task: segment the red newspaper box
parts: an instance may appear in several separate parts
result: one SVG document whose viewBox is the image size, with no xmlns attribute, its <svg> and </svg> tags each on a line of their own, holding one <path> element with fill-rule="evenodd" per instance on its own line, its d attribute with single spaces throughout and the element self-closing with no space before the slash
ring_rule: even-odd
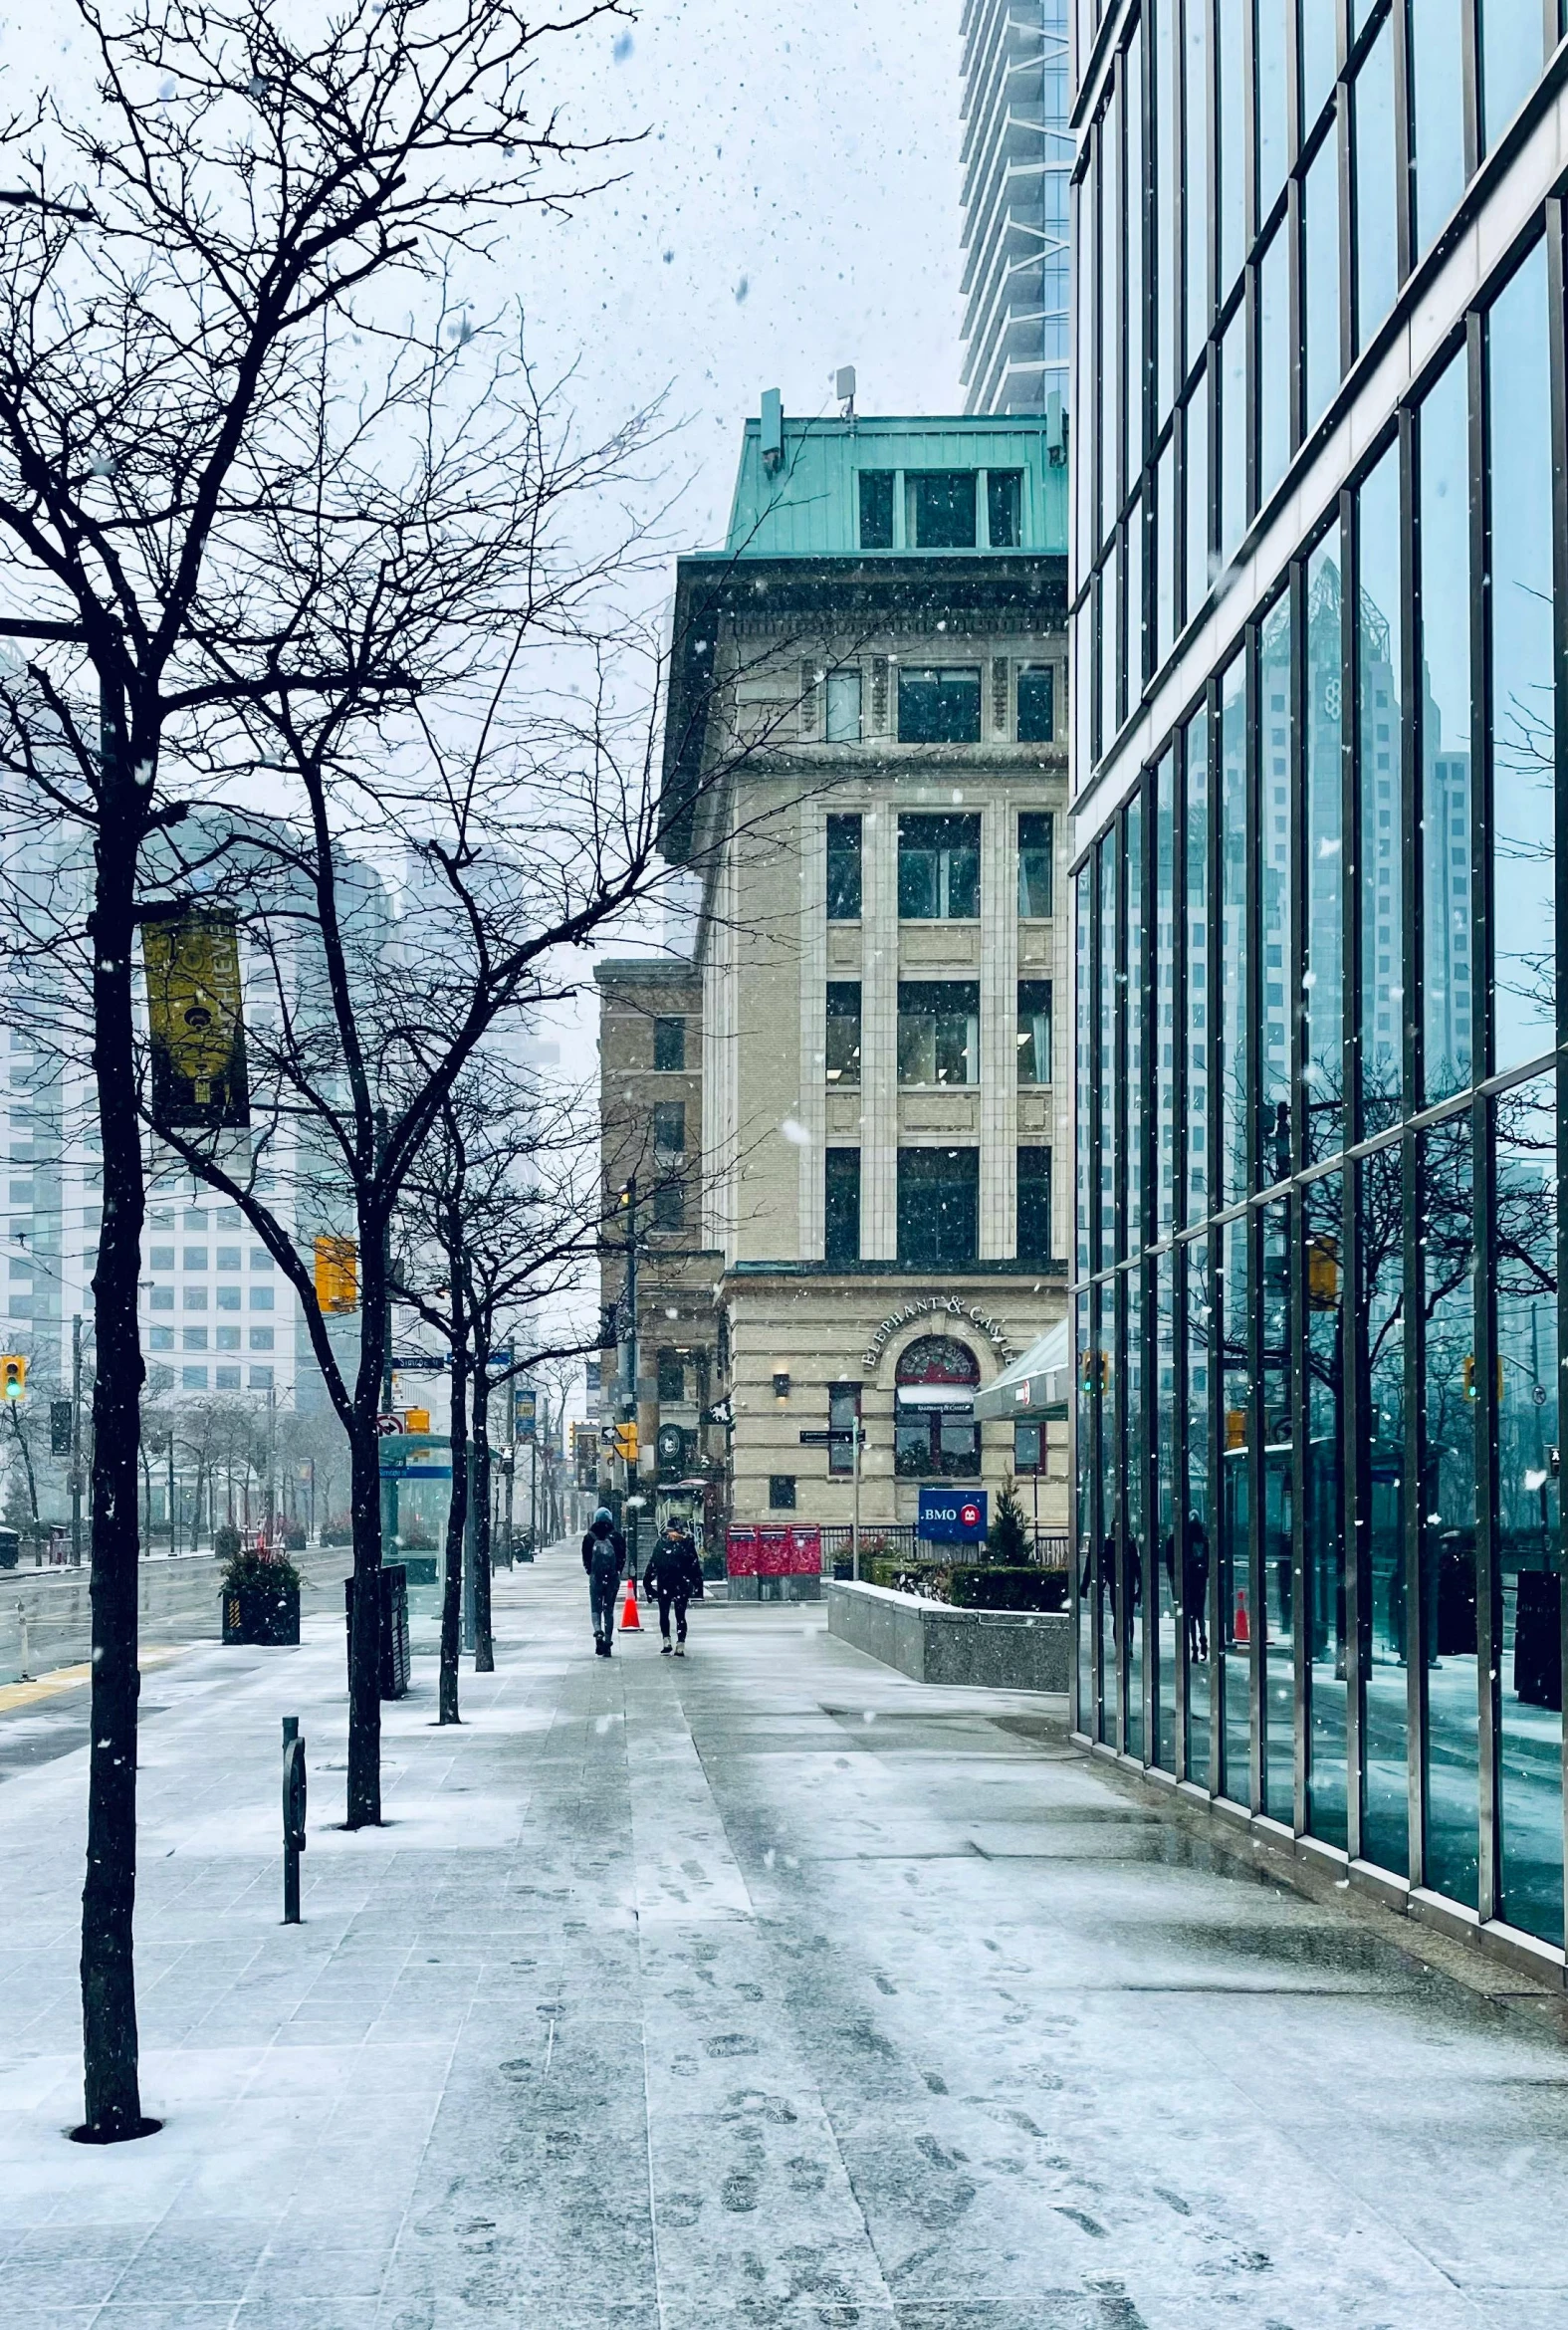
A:
<svg viewBox="0 0 1568 2330">
<path fill-rule="evenodd" d="M 789 1572 L 798 1575 L 819 1575 L 821 1571 L 821 1534 L 819 1525 L 801 1525 L 790 1528 Z"/>
<path fill-rule="evenodd" d="M 758 1574 L 764 1577 L 780 1577 L 790 1573 L 790 1530 L 786 1526 L 762 1524 L 758 1531 Z"/>
<path fill-rule="evenodd" d="M 758 1532 L 755 1526 L 730 1526 L 727 1536 L 727 1574 L 732 1577 L 756 1577 L 759 1567 Z"/>
</svg>

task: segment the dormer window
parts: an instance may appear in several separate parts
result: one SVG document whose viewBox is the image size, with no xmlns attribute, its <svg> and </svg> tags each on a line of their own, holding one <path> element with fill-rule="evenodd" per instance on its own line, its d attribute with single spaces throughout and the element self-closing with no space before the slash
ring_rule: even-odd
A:
<svg viewBox="0 0 1568 2330">
<path fill-rule="evenodd" d="M 916 550 L 949 549 L 974 549 L 977 544 L 977 474 L 974 470 L 905 472 L 905 547 Z"/>
</svg>

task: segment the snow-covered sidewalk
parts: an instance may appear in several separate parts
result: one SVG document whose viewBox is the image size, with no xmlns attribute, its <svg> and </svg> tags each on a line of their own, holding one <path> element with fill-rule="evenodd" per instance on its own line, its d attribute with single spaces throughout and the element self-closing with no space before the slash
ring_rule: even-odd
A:
<svg viewBox="0 0 1568 2330">
<path fill-rule="evenodd" d="M 64 2141 L 80 2110 L 76 1959 L 85 1766 L 80 1748 L 0 1782 L 0 2323 L 30 2330 L 757 2330 L 857 2324 L 863 2330 L 1545 2330 L 1568 2319 L 1568 2065 L 1556 2034 L 1428 1970 L 1368 1926 L 1258 1881 L 1105 1783 L 1040 1702 L 920 1687 L 831 1640 L 811 1605 L 695 1609 L 691 1657 L 661 1660 L 654 1628 L 595 1661 L 574 1550 L 498 1579 L 499 1672 L 463 1679 L 465 1728 L 436 1729 L 432 1662 L 386 1719 L 386 1828 L 342 1833 L 342 1620 L 315 1619 L 300 1652 L 193 1649 L 147 1678 L 138 1927 L 144 2106 L 167 2123 L 152 2140 L 100 2153 Z M 304 1927 L 280 1926 L 279 1717 L 300 1715 L 312 1771 Z"/>
</svg>

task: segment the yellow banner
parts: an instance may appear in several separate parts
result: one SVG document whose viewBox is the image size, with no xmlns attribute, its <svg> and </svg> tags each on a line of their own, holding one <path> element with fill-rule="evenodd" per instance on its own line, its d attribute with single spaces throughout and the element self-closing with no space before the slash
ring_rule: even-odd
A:
<svg viewBox="0 0 1568 2330">
<path fill-rule="evenodd" d="M 236 917 L 228 912 L 208 910 L 152 915 L 142 922 L 142 939 L 151 1058 L 153 1122 L 173 1128 L 246 1127 L 250 1123 Z"/>
</svg>

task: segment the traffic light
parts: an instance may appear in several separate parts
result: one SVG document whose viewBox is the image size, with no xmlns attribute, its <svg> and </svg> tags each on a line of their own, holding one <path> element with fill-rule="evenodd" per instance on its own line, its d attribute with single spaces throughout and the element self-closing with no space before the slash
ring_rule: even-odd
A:
<svg viewBox="0 0 1568 2330">
<path fill-rule="evenodd" d="M 319 1306 L 324 1314 L 341 1315 L 353 1312 L 358 1304 L 357 1267 L 357 1244 L 351 1237 L 318 1236 L 314 1243 L 314 1282 Z"/>
<path fill-rule="evenodd" d="M 20 1400 L 25 1394 L 28 1362 L 25 1356 L 17 1355 L 0 1355 L 0 1387 L 6 1400 Z"/>
<path fill-rule="evenodd" d="M 616 1424 L 614 1428 L 616 1454 L 628 1465 L 635 1466 L 638 1459 L 638 1429 L 634 1420 Z"/>
<path fill-rule="evenodd" d="M 57 1399 L 50 1402 L 51 1454 L 54 1458 L 68 1457 L 72 1454 L 73 1440 L 73 1402 L 68 1399 Z"/>
</svg>

